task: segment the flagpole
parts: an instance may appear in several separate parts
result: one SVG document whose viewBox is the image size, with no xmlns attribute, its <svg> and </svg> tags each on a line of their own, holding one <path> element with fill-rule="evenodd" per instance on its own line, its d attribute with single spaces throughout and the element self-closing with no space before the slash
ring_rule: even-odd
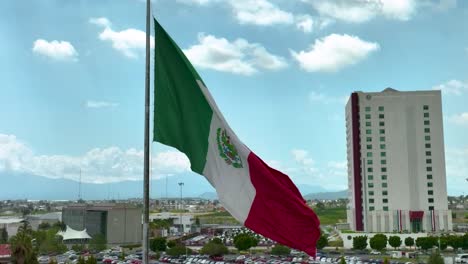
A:
<svg viewBox="0 0 468 264">
<path fill-rule="evenodd" d="M 144 139 L 144 186 L 143 201 L 144 205 L 143 230 L 143 241 L 142 245 L 143 249 L 143 264 L 148 264 L 148 246 L 149 242 L 148 237 L 149 213 L 149 177 L 150 169 L 149 171 L 150 151 L 150 143 L 149 134 L 150 126 L 149 122 L 150 112 L 150 48 L 150 0 L 146 0 L 146 53 L 145 60 L 146 58 L 145 73 L 145 116 Z"/>
</svg>

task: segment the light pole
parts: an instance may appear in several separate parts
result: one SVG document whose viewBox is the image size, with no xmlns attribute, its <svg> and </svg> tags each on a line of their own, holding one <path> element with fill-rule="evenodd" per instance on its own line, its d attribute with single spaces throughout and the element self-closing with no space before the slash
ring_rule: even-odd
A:
<svg viewBox="0 0 468 264">
<path fill-rule="evenodd" d="M 180 218 L 181 232 L 185 231 L 184 230 L 182 221 L 182 191 L 184 184 L 183 182 L 179 182 L 178 184 L 180 187 L 180 207 L 179 209 L 181 210 L 180 213 Z"/>
</svg>

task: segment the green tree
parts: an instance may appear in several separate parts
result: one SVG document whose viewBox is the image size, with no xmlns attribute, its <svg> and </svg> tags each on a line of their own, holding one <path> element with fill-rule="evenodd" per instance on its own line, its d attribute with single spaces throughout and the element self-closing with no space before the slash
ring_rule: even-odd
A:
<svg viewBox="0 0 468 264">
<path fill-rule="evenodd" d="M 97 262 L 96 258 L 92 255 L 90 255 L 86 262 L 86 264 L 97 264 Z"/>
<path fill-rule="evenodd" d="M 468 232 L 466 233 L 462 236 L 462 241 L 463 241 L 462 245 L 462 249 L 466 250 L 467 248 L 468 250 Z"/>
<path fill-rule="evenodd" d="M 370 239 L 369 243 L 371 248 L 375 250 L 381 251 L 382 250 L 387 247 L 387 237 L 383 234 L 377 234 L 370 238 Z"/>
<path fill-rule="evenodd" d="M 76 252 L 82 252 L 85 248 L 85 246 L 84 245 L 76 244 L 74 245 L 72 245 L 71 249 L 75 251 Z"/>
<path fill-rule="evenodd" d="M 427 250 L 431 248 L 435 245 L 434 240 L 430 237 L 418 237 L 416 240 L 416 246 L 424 250 Z"/>
<path fill-rule="evenodd" d="M 58 230 L 64 231 L 66 230 L 66 226 L 64 222 L 60 221 L 55 222 L 52 226 L 54 228 L 58 228 Z"/>
<path fill-rule="evenodd" d="M 47 264 L 57 264 L 57 261 L 53 259 L 50 259 L 49 263 Z"/>
<path fill-rule="evenodd" d="M 288 247 L 278 244 L 277 244 L 272 248 L 271 253 L 273 255 L 289 255 L 291 251 L 292 250 Z"/>
<path fill-rule="evenodd" d="M 344 257 L 342 256 L 340 259 L 340 263 L 338 264 L 346 264 L 346 261 Z"/>
<path fill-rule="evenodd" d="M 47 222 L 42 222 L 44 223 L 40 223 L 38 226 L 38 229 L 42 229 L 42 230 L 51 228 L 51 225 Z"/>
<path fill-rule="evenodd" d="M 18 228 L 17 234 L 10 239 L 11 250 L 12 252 L 13 263 L 18 264 L 34 264 L 38 263 L 35 251 L 34 251 L 32 243 L 32 238 L 30 230 L 27 225 L 23 225 Z"/>
<path fill-rule="evenodd" d="M 258 243 L 258 240 L 253 236 L 249 234 L 245 233 L 241 233 L 237 235 L 233 238 L 234 246 L 240 251 L 247 250 L 251 248 L 251 247 L 255 247 Z"/>
<path fill-rule="evenodd" d="M 389 258 L 384 258 L 383 264 L 390 264 L 389 260 L 387 259 Z"/>
<path fill-rule="evenodd" d="M 176 246 L 176 242 L 172 240 L 171 240 L 167 242 L 167 246 L 168 248 L 172 248 Z"/>
<path fill-rule="evenodd" d="M 220 256 L 224 255 L 228 253 L 228 249 L 223 243 L 222 245 L 222 241 L 218 238 L 217 240 L 214 239 L 204 245 L 200 252 L 203 254 L 206 254 L 210 256 Z"/>
<path fill-rule="evenodd" d="M 448 237 L 448 244 L 456 251 L 458 249 L 463 247 L 463 236 L 452 235 Z"/>
<path fill-rule="evenodd" d="M 410 247 L 414 246 L 415 242 L 413 238 L 411 237 L 407 237 L 407 239 L 406 237 L 404 241 L 405 245 L 405 246 Z"/>
<path fill-rule="evenodd" d="M 77 263 L 78 264 L 86 264 L 86 263 L 85 259 L 81 256 L 79 256 Z"/>
<path fill-rule="evenodd" d="M 353 239 L 353 249 L 358 250 L 362 250 L 366 249 L 367 245 L 367 236 L 355 236 Z"/>
<path fill-rule="evenodd" d="M 151 240 L 150 241 L 150 249 L 155 252 L 161 251 L 165 251 L 166 249 L 166 238 L 160 237 L 156 238 L 155 238 Z"/>
<path fill-rule="evenodd" d="M 402 243 L 402 241 L 400 237 L 398 236 L 390 236 L 388 240 L 388 242 L 390 245 L 391 246 L 396 250 L 396 248 L 400 247 Z"/>
<path fill-rule="evenodd" d="M 178 256 L 187 254 L 191 254 L 192 252 L 192 250 L 188 248 L 187 248 L 183 245 L 182 244 L 178 244 L 173 247 L 169 248 L 166 252 L 168 255 L 173 256 Z"/>
<path fill-rule="evenodd" d="M 8 233 L 6 229 L 6 227 L 2 228 L 0 228 L 0 244 L 4 244 L 8 242 Z"/>
<path fill-rule="evenodd" d="M 66 251 L 67 250 L 66 246 L 62 243 L 61 238 L 56 235 L 59 229 L 55 228 L 51 228 L 47 230 L 40 230 L 33 232 L 33 237 L 35 240 L 35 245 L 37 250 L 42 254 L 58 253 L 62 253 Z"/>
<path fill-rule="evenodd" d="M 444 264 L 444 260 L 443 259 L 438 251 L 436 251 L 431 254 L 427 263 L 430 264 Z"/>
<path fill-rule="evenodd" d="M 100 251 L 105 250 L 107 247 L 107 242 L 105 236 L 101 234 L 97 234 L 91 239 L 89 243 L 89 247 L 91 250 Z"/>
<path fill-rule="evenodd" d="M 316 248 L 318 249 L 322 249 L 328 245 L 328 237 L 322 233 L 319 238 L 317 242 Z"/>
</svg>

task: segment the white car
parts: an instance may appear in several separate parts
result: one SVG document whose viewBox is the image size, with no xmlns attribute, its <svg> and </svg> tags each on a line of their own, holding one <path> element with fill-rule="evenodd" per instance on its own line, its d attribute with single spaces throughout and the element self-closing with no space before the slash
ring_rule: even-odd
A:
<svg viewBox="0 0 468 264">
<path fill-rule="evenodd" d="M 379 251 L 373 250 L 369 253 L 372 255 L 380 255 L 381 253 Z"/>
<path fill-rule="evenodd" d="M 468 254 L 464 253 L 466 254 L 458 254 L 455 258 L 455 262 L 458 263 L 468 263 Z"/>
</svg>

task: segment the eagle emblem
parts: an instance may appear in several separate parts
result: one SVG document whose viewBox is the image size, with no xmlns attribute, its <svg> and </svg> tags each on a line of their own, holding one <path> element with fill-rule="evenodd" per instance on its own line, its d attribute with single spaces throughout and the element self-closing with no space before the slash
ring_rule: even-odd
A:
<svg viewBox="0 0 468 264">
<path fill-rule="evenodd" d="M 228 134 L 227 133 L 225 129 L 218 128 L 217 131 L 217 143 L 219 151 L 220 157 L 223 158 L 228 165 L 231 165 L 236 168 L 243 168 L 242 161 L 238 153 L 236 148 L 232 143 Z"/>
</svg>

